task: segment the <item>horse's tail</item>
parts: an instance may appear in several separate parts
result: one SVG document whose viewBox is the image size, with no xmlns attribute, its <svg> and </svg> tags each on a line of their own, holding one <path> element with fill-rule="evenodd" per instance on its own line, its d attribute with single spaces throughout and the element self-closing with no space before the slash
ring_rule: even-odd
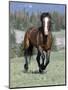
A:
<svg viewBox="0 0 68 90">
<path fill-rule="evenodd" d="M 24 56 L 26 56 L 26 55 L 31 57 L 33 54 L 33 47 L 31 46 L 27 47 L 29 48 L 24 49 Z"/>
<path fill-rule="evenodd" d="M 31 56 L 33 55 L 33 47 L 30 43 L 28 32 L 25 34 L 24 41 L 24 55 Z"/>
</svg>

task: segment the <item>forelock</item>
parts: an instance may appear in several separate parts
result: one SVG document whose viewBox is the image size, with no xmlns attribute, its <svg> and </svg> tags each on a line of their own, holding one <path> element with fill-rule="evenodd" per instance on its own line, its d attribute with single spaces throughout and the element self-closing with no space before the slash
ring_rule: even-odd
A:
<svg viewBox="0 0 68 90">
<path fill-rule="evenodd" d="M 47 17 L 51 18 L 51 17 L 50 13 L 46 12 L 48 13 L 42 13 L 40 19 L 42 22 L 43 18 Z"/>
</svg>

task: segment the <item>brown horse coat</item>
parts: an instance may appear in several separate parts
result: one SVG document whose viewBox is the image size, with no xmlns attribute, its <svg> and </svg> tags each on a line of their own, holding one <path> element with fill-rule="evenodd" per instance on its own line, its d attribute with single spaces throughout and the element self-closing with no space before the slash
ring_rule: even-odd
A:
<svg viewBox="0 0 68 90">
<path fill-rule="evenodd" d="M 43 35 L 43 33 L 41 29 L 43 28 L 40 29 L 40 30 L 34 27 L 33 27 L 29 28 L 29 29 L 26 33 L 24 39 L 24 48 L 29 48 L 30 45 L 32 45 L 37 48 L 40 46 L 44 51 L 48 51 L 46 50 L 51 49 L 52 43 L 52 35 L 50 31 L 49 30 L 48 36 Z"/>
</svg>

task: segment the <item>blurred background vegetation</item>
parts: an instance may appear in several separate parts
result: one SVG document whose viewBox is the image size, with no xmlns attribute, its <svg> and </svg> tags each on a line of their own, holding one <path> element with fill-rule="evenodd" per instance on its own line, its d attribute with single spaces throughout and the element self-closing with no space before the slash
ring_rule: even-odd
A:
<svg viewBox="0 0 68 90">
<path fill-rule="evenodd" d="M 41 12 L 37 12 L 37 13 L 32 12 L 31 16 L 29 13 L 30 12 L 25 11 L 25 8 L 23 12 L 23 10 L 17 11 L 13 12 L 15 13 L 11 12 L 10 13 L 9 17 L 11 17 L 9 19 L 10 23 L 10 27 L 14 27 L 13 28 L 25 31 L 30 27 L 32 26 L 39 27 L 40 25 L 40 18 Z M 65 15 L 56 11 L 55 11 L 51 13 L 52 21 L 52 31 L 58 31 L 62 29 L 65 29 Z"/>
</svg>

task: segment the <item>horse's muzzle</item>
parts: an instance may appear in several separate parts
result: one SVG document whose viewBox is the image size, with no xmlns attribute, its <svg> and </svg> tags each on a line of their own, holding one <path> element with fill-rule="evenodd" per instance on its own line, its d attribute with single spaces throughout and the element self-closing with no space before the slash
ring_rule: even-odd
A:
<svg viewBox="0 0 68 90">
<path fill-rule="evenodd" d="M 46 35 L 48 35 L 48 31 L 44 31 L 44 35 L 48 36 Z"/>
</svg>

